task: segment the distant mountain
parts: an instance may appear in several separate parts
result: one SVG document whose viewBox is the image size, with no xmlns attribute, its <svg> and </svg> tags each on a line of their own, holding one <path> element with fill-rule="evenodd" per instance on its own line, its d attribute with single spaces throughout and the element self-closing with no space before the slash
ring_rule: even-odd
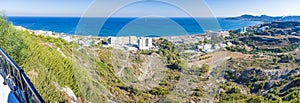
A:
<svg viewBox="0 0 300 103">
<path fill-rule="evenodd" d="M 264 15 L 259 16 L 247 15 L 243 15 L 238 17 L 232 17 L 226 18 L 224 19 L 233 20 L 242 20 L 257 21 L 267 22 L 282 21 L 300 21 L 300 16 L 276 16 L 276 17 Z"/>
</svg>

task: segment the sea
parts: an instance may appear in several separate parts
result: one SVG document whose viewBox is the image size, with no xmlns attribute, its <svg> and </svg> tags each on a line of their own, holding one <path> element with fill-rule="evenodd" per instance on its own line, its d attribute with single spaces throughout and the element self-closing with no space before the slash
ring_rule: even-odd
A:
<svg viewBox="0 0 300 103">
<path fill-rule="evenodd" d="M 190 18 L 186 17 L 180 18 L 138 18 L 140 17 L 132 18 L 119 17 L 105 18 L 101 17 L 97 18 L 91 18 L 69 17 L 8 17 L 8 20 L 16 26 L 21 26 L 28 29 L 33 30 L 38 30 L 49 31 L 71 35 L 78 35 L 89 36 L 87 35 L 96 36 L 147 36 L 151 37 L 170 36 L 179 36 L 199 34 L 205 33 L 207 31 L 212 31 L 235 30 L 244 27 L 256 25 L 262 23 L 258 21 L 229 20 L 222 18 Z"/>
</svg>

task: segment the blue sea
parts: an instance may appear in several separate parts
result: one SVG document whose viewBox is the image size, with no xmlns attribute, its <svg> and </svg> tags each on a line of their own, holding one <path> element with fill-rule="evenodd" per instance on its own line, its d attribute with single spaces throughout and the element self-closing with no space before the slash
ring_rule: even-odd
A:
<svg viewBox="0 0 300 103">
<path fill-rule="evenodd" d="M 41 30 L 50 31 L 72 35 L 76 34 L 77 35 L 109 36 L 171 36 L 186 35 L 199 34 L 203 33 L 208 30 L 214 31 L 231 30 L 237 29 L 248 26 L 253 26 L 258 24 L 261 22 L 255 21 L 228 20 L 221 18 L 90 18 L 68 17 L 8 17 L 8 20 L 17 26 L 21 26 L 33 30 Z"/>
</svg>

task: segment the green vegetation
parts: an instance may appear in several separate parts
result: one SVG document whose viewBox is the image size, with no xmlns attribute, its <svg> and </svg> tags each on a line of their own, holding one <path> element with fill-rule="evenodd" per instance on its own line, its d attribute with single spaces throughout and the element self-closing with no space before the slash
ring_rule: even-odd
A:
<svg viewBox="0 0 300 103">
<path fill-rule="evenodd" d="M 289 54 L 287 55 L 281 55 L 280 58 L 280 62 L 295 62 L 295 57 L 293 55 Z"/>
<path fill-rule="evenodd" d="M 74 49 L 80 46 L 74 43 L 69 43 L 61 39 L 34 35 L 26 31 L 16 30 L 3 16 L 0 20 L 0 46 L 22 67 L 46 102 L 70 102 L 66 93 L 61 91 L 61 88 L 70 88 L 82 102 L 107 102 L 111 100 L 118 102 L 139 102 L 143 103 L 154 102 L 179 102 L 167 96 L 175 89 L 180 80 L 184 78 L 182 74 L 195 76 L 195 78 L 208 76 L 208 73 L 211 69 L 208 64 L 198 65 L 194 64 L 189 70 L 187 60 L 193 54 L 185 54 L 180 52 L 177 48 L 190 49 L 196 46 L 195 44 L 185 45 L 175 45 L 165 39 L 160 39 L 154 44 L 160 48 L 158 51 L 145 50 L 132 53 L 128 56 L 132 64 L 124 66 L 123 73 L 128 76 L 121 78 L 116 75 L 119 66 L 114 64 L 111 55 L 113 48 L 104 48 L 100 45 L 96 45 L 95 58 L 90 58 L 87 54 L 91 52 L 90 46 L 79 50 Z M 300 84 L 299 63 L 296 62 L 298 58 L 293 54 L 282 54 L 288 51 L 293 51 L 297 46 L 293 45 L 277 48 L 260 48 L 256 42 L 245 41 L 245 44 L 241 44 L 241 46 L 227 47 L 228 50 L 233 51 L 251 54 L 272 53 L 278 53 L 278 54 L 269 55 L 265 58 L 259 55 L 253 55 L 252 58 L 232 58 L 227 61 L 226 68 L 224 76 L 225 82 L 221 87 L 216 97 L 214 102 L 227 103 L 283 103 L 296 103 L 300 102 L 300 92 L 299 88 Z M 147 61 L 143 56 L 152 54 L 156 52 L 161 55 L 163 62 L 171 69 L 167 70 L 159 84 L 149 88 L 141 90 L 133 84 L 126 84 L 123 80 L 128 80 L 133 83 L 138 81 L 136 75 L 140 73 L 139 68 L 141 68 L 142 64 Z M 192 88 L 190 96 L 192 100 L 201 101 L 201 98 L 205 96 L 203 87 L 201 83 L 206 81 L 202 81 L 199 79 L 192 82 L 200 82 L 196 86 Z M 212 56 L 204 56 L 198 60 L 210 58 Z M 246 33 L 242 36 L 249 37 L 254 35 Z M 207 43 L 211 41 L 199 41 L 199 43 Z M 245 45 L 252 47 L 248 50 Z M 104 38 L 103 43 L 108 42 Z M 226 38 L 229 39 L 237 39 L 235 38 Z"/>
<path fill-rule="evenodd" d="M 245 49 L 245 48 L 237 47 L 229 46 L 231 47 L 226 47 L 227 50 L 234 52 L 241 52 L 247 54 L 251 54 L 266 53 L 282 53 L 292 51 L 298 47 L 300 46 L 296 45 L 287 45 L 289 46 L 278 48 L 259 48 L 255 46 L 253 46 L 252 50 L 249 50 L 251 51 Z"/>
<path fill-rule="evenodd" d="M 25 58 L 27 45 L 26 44 L 24 40 L 25 37 L 24 36 L 22 31 L 17 31 L 8 21 L 7 23 L 6 17 L 0 17 L 0 45 L 1 43 L 0 47 L 4 49 L 17 63 L 22 63 L 24 58 Z"/>
<path fill-rule="evenodd" d="M 236 86 L 236 84 L 230 83 L 226 83 L 222 85 L 221 88 L 225 90 L 224 92 L 220 93 L 217 97 L 219 100 L 220 98 L 220 103 L 233 103 L 231 102 L 236 103 L 271 103 L 275 102 L 276 103 L 281 101 L 279 100 L 270 100 L 266 99 L 263 97 L 262 96 L 250 95 L 242 93 L 240 88 L 241 88 L 240 86 Z"/>
<path fill-rule="evenodd" d="M 272 60 L 266 60 L 262 59 L 258 60 L 257 59 L 253 60 L 243 59 L 232 59 L 228 60 L 227 67 L 230 69 L 225 71 L 225 77 L 228 81 L 225 85 L 221 86 L 225 91 L 219 95 L 220 102 L 229 102 L 229 101 L 258 103 L 279 102 L 277 103 L 286 102 L 290 102 L 299 101 L 299 89 L 300 83 L 299 74 L 294 74 L 292 73 L 287 75 L 279 73 L 277 74 L 268 74 L 267 71 L 270 70 L 274 70 L 281 71 L 280 69 L 276 69 L 278 65 L 284 65 L 288 64 L 288 68 L 295 70 L 293 71 L 298 71 L 297 67 L 298 64 L 295 64 L 295 62 L 290 62 L 290 60 L 294 60 L 294 57 L 290 55 L 281 55 L 280 58 L 276 58 Z M 256 95 L 249 96 L 249 92 Z M 280 78 L 283 80 L 276 80 L 276 78 Z M 241 91 L 244 90 L 244 92 Z"/>
<path fill-rule="evenodd" d="M 186 61 L 182 59 L 181 58 L 179 53 L 173 44 L 169 41 L 165 39 L 161 38 L 160 38 L 158 42 L 154 45 L 161 47 L 160 48 L 158 52 L 162 56 L 165 63 L 168 64 L 168 67 L 174 70 L 176 70 L 180 71 L 187 68 L 187 61 Z"/>
<path fill-rule="evenodd" d="M 49 45 L 55 42 L 55 46 L 66 46 L 71 45 L 59 39 L 49 38 L 38 36 L 32 35 L 25 31 L 18 31 L 10 24 L 9 24 L 4 18 L 0 19 L 0 25 L 1 29 L 0 36 L 1 47 L 27 72 L 29 77 L 31 77 L 31 80 L 36 87 L 39 92 L 46 101 L 63 101 L 62 96 L 64 94 L 59 92 L 61 91 L 54 88 L 62 88 L 66 87 L 70 88 L 74 91 L 77 96 L 82 96 L 78 89 L 78 85 L 74 77 L 73 64 L 71 59 L 63 57 L 57 50 L 47 46 L 47 42 Z"/>
<path fill-rule="evenodd" d="M 236 33 L 238 32 L 232 31 L 230 33 L 230 37 L 227 37 L 227 41 L 233 42 L 232 43 L 236 46 L 227 47 L 226 49 L 230 51 L 236 52 L 240 52 L 249 54 L 268 53 L 283 53 L 293 51 L 297 48 L 299 48 L 299 38 L 295 38 L 294 35 L 291 35 L 291 32 L 295 32 L 300 31 L 294 27 L 296 26 L 294 25 L 299 25 L 299 23 L 297 22 L 274 22 L 270 23 L 267 23 L 263 25 L 265 26 L 269 26 L 268 30 L 263 31 L 259 31 L 255 30 L 261 28 L 257 26 L 254 27 L 255 29 L 251 30 L 246 33 L 242 34 Z M 286 30 L 284 29 L 289 29 L 288 28 L 293 30 Z M 248 48 L 245 47 L 247 46 Z"/>
<path fill-rule="evenodd" d="M 96 65 L 96 73 L 97 79 L 90 77 L 87 70 L 79 66 L 78 63 L 73 63 L 79 61 L 72 61 L 72 56 L 83 58 L 85 60 L 90 61 L 90 58 L 83 54 L 83 51 L 72 51 L 73 47 L 78 45 L 72 43 L 68 43 L 61 39 L 54 38 L 34 35 L 26 31 L 20 31 L 15 29 L 11 24 L 7 22 L 5 18 L 1 18 L 0 21 L 0 47 L 4 49 L 25 71 L 35 86 L 38 91 L 46 102 L 68 102 L 69 98 L 66 93 L 62 92 L 61 89 L 66 87 L 71 89 L 75 94 L 83 102 L 87 101 L 92 102 L 102 101 L 103 103 L 109 99 L 102 93 L 109 92 L 118 98 L 118 100 L 130 102 L 137 101 L 143 102 L 148 101 L 151 99 L 147 91 L 140 91 L 132 87 L 127 86 L 119 80 L 119 78 L 114 75 L 114 69 L 111 63 L 110 56 L 110 49 L 106 49 L 99 47 L 99 59 L 95 59 Z M 131 68 L 126 69 L 129 74 L 133 72 Z M 139 57 L 136 62 L 142 62 Z M 133 95 L 125 95 L 128 93 Z"/>
<path fill-rule="evenodd" d="M 164 96 L 170 93 L 169 92 L 167 89 L 160 87 L 156 87 L 149 91 L 150 94 L 160 96 Z"/>
<path fill-rule="evenodd" d="M 164 79 L 159 83 L 160 86 L 167 89 L 167 90 L 171 90 L 170 91 L 174 89 L 176 84 L 177 84 L 181 77 L 180 76 L 180 72 L 172 70 L 168 70 L 165 75 Z"/>
<path fill-rule="evenodd" d="M 210 69 L 209 65 L 207 64 L 203 64 L 201 68 L 200 69 L 201 73 L 205 73 L 209 71 Z"/>
</svg>

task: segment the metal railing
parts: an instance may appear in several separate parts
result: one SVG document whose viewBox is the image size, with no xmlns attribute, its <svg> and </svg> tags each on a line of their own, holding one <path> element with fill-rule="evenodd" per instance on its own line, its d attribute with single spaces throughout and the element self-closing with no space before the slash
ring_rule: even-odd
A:
<svg viewBox="0 0 300 103">
<path fill-rule="evenodd" d="M 24 72 L 25 71 L 21 68 L 8 56 L 6 52 L 4 52 L 0 47 L 0 74 L 4 79 L 4 84 L 8 85 L 11 90 L 12 90 L 14 95 L 16 96 L 20 103 L 44 103 L 44 101 L 33 85 L 30 80 Z"/>
</svg>

